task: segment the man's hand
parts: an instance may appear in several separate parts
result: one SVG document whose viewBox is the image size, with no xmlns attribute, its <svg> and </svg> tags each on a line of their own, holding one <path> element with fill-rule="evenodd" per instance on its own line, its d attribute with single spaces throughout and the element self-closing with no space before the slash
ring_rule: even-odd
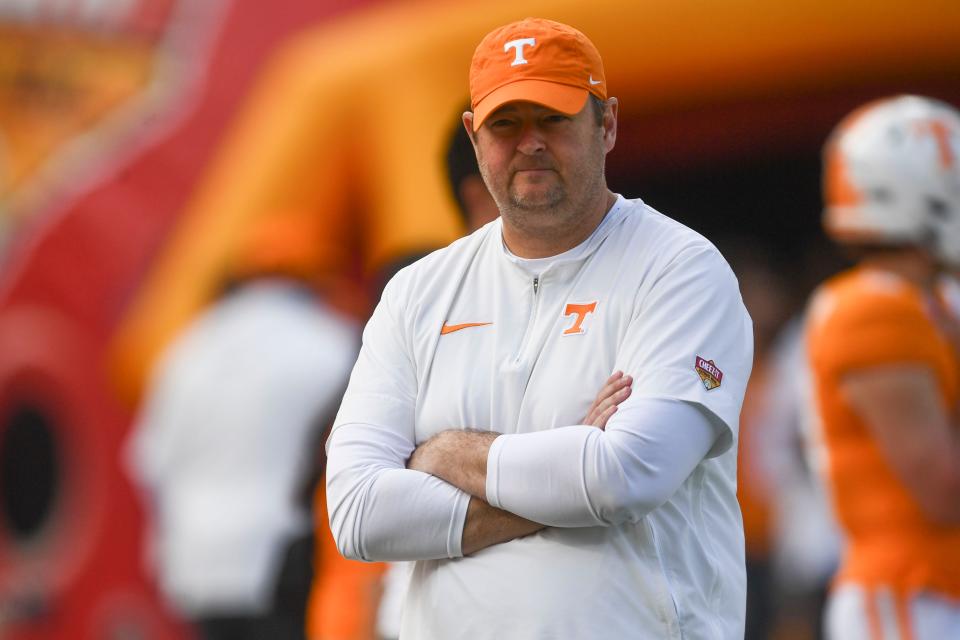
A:
<svg viewBox="0 0 960 640">
<path fill-rule="evenodd" d="M 618 405 L 628 398 L 631 393 L 633 380 L 632 376 L 624 375 L 622 371 L 615 371 L 607 380 L 594 401 L 583 420 L 582 424 L 604 429 L 609 418 L 617 411 Z"/>
</svg>

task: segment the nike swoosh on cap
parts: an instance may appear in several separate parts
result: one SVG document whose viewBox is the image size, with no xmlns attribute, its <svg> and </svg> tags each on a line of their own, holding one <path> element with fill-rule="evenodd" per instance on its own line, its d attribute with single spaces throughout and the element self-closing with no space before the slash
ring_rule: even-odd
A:
<svg viewBox="0 0 960 640">
<path fill-rule="evenodd" d="M 467 328 L 485 326 L 494 324 L 491 322 L 477 322 L 473 323 L 466 323 L 450 325 L 444 323 L 440 331 L 441 335 L 445 335 L 451 333 Z"/>
<path fill-rule="evenodd" d="M 597 85 L 602 84 L 602 79 L 601 81 L 597 81 L 592 78 L 592 75 L 590 75 L 589 78 L 589 83 L 592 85 Z"/>
</svg>

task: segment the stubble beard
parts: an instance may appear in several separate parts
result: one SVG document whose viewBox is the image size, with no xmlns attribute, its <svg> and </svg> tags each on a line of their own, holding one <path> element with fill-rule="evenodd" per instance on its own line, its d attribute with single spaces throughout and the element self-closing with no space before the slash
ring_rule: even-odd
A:
<svg viewBox="0 0 960 640">
<path fill-rule="evenodd" d="M 499 209 L 504 222 L 525 233 L 543 238 L 562 238 L 583 222 L 583 217 L 594 198 L 601 197 L 605 190 L 603 154 L 599 153 L 598 171 L 595 175 L 593 170 L 584 166 L 577 167 L 569 179 L 574 184 L 586 184 L 586 189 L 573 194 L 568 191 L 566 183 L 558 173 L 556 182 L 544 191 L 526 194 L 517 189 L 512 175 L 503 190 L 489 188 L 496 183 L 484 158 L 478 153 L 478 163 L 481 174 Z"/>
<path fill-rule="evenodd" d="M 573 198 L 562 182 L 550 186 L 547 190 L 526 194 L 515 188 L 513 184 L 509 185 L 506 192 L 506 202 L 497 201 L 502 215 L 512 226 L 525 232 L 543 237 L 562 237 L 568 234 L 572 228 L 578 227 L 583 221 L 583 217 L 592 200 L 602 189 L 591 188 L 597 179 L 596 187 L 602 185 L 603 173 L 601 168 L 600 176 L 592 176 L 590 180 L 585 176 L 575 176 L 574 180 L 587 180 L 592 185 L 579 194 L 579 199 Z"/>
<path fill-rule="evenodd" d="M 567 189 L 558 176 L 558 181 L 544 190 L 525 194 L 514 182 L 512 176 L 504 190 L 498 193 L 491 188 L 491 194 L 496 202 L 502 217 L 515 227 L 531 233 L 543 233 L 548 229 L 557 225 L 558 221 L 564 221 L 572 216 Z M 492 184 L 489 169 L 481 159 L 479 167 L 487 185 Z"/>
<path fill-rule="evenodd" d="M 555 184 L 548 188 L 545 193 L 531 194 L 523 194 L 512 181 L 507 190 L 509 202 L 512 208 L 518 211 L 549 213 L 560 208 L 567 198 L 566 190 L 563 184 Z"/>
</svg>

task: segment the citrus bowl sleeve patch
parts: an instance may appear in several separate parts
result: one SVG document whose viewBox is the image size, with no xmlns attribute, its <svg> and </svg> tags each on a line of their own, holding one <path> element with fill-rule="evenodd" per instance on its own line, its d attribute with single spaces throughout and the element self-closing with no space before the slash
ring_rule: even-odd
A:
<svg viewBox="0 0 960 640">
<path fill-rule="evenodd" d="M 706 360 L 699 356 L 696 356 L 695 363 L 695 369 L 707 391 L 714 389 L 720 386 L 722 381 L 723 375 L 722 371 L 718 368 L 712 360 Z"/>
</svg>

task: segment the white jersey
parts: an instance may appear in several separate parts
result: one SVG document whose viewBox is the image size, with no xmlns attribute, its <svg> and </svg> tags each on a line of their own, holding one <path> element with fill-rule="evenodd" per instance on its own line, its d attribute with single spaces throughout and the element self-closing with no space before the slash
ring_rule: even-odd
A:
<svg viewBox="0 0 960 640">
<path fill-rule="evenodd" d="M 502 242 L 500 219 L 403 270 L 391 281 L 365 331 L 363 347 L 328 444 L 328 498 L 332 529 L 343 553 L 370 560 L 417 559 L 404 609 L 401 638 L 742 638 L 745 595 L 742 521 L 735 495 L 736 438 L 740 408 L 752 361 L 752 329 L 732 272 L 715 248 L 699 235 L 641 203 L 620 198 L 585 242 L 560 256 L 530 261 L 511 255 Z M 629 406 L 645 399 L 667 399 L 695 405 L 719 425 L 716 442 L 674 492 L 642 510 L 620 508 L 595 480 L 617 475 L 617 469 L 598 469 L 594 453 L 630 414 Z M 434 434 L 452 428 L 488 429 L 508 434 L 495 439 L 488 458 L 487 502 L 550 526 L 538 533 L 459 558 L 468 495 L 434 477 L 402 468 L 413 449 Z M 579 425 L 603 382 L 617 368 L 634 377 L 633 392 L 603 431 Z M 533 473 L 529 467 L 531 442 L 545 452 Z M 636 459 L 643 459 L 645 442 L 637 438 L 627 444 Z M 645 471 L 653 479 L 659 471 L 652 462 Z M 570 440 L 580 449 L 563 449 Z"/>
<path fill-rule="evenodd" d="M 150 492 L 153 503 L 153 557 L 161 588 L 181 612 L 193 616 L 241 612 L 253 614 L 270 609 L 277 572 L 288 540 L 309 529 L 309 516 L 296 501 L 320 429 L 336 405 L 356 353 L 357 327 L 321 304 L 299 286 L 280 280 L 261 280 L 247 285 L 211 306 L 171 345 L 159 364 L 129 444 L 128 461 L 135 479 Z"/>
</svg>

